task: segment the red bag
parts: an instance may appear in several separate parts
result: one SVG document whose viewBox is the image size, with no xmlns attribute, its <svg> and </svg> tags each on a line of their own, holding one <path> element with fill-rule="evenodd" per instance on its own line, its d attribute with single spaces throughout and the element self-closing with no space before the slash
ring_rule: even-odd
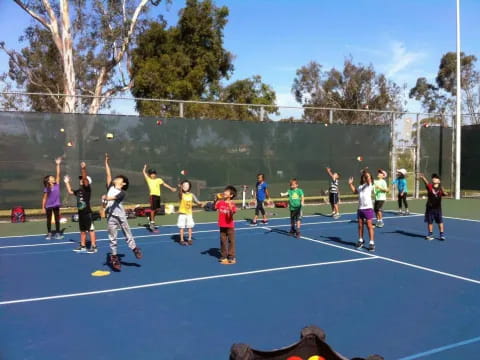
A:
<svg viewBox="0 0 480 360">
<path fill-rule="evenodd" d="M 284 201 L 279 201 L 275 202 L 275 207 L 278 208 L 287 208 L 288 206 L 288 202 Z"/>
<path fill-rule="evenodd" d="M 22 223 L 26 221 L 26 217 L 24 208 L 20 206 L 18 206 L 11 209 L 11 223 Z"/>
</svg>

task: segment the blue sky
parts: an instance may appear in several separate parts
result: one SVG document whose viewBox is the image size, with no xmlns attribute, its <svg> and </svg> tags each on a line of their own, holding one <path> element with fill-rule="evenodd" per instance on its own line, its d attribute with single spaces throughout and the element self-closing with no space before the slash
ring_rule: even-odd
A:
<svg viewBox="0 0 480 360">
<path fill-rule="evenodd" d="M 315 59 L 327 69 L 334 67 L 341 68 L 345 57 L 352 56 L 355 63 L 372 64 L 377 71 L 385 74 L 399 85 L 407 84 L 409 90 L 419 76 L 424 76 L 433 81 L 442 53 L 455 50 L 456 43 L 455 24 L 455 0 L 295 0 L 217 0 L 215 4 L 228 6 L 230 10 L 229 21 L 225 29 L 225 47 L 235 55 L 235 70 L 231 81 L 259 74 L 276 91 L 278 105 L 297 105 L 290 92 L 296 69 Z M 480 29 L 480 0 L 461 0 L 462 29 L 462 50 L 480 57 Z M 1 39 L 10 47 L 19 48 L 18 38 L 31 20 L 13 1 L 2 0 L 0 8 Z M 174 0 L 170 6 L 161 5 L 153 11 L 162 13 L 171 24 L 175 23 L 178 11 L 186 2 Z M 8 68 L 7 57 L 0 53 L 0 73 Z M 418 111 L 421 107 L 415 102 L 409 101 L 407 106 L 410 111 Z M 121 112 L 129 112 L 128 107 L 122 106 Z"/>
</svg>

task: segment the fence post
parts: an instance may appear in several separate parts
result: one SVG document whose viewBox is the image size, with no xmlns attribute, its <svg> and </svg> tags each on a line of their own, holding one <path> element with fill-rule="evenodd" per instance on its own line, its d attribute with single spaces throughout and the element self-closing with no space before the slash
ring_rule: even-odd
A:
<svg viewBox="0 0 480 360">
<path fill-rule="evenodd" d="M 182 118 L 184 117 L 184 104 L 185 103 L 181 102 L 179 104 L 179 117 Z"/>
<path fill-rule="evenodd" d="M 264 108 L 262 105 L 260 108 L 260 122 L 263 122 L 264 120 Z"/>
<path fill-rule="evenodd" d="M 396 152 L 395 125 L 395 115 L 393 112 L 390 124 L 391 128 L 391 147 L 390 151 L 391 173 L 391 177 L 392 181 L 395 177 L 396 171 L 396 156 L 397 156 Z M 395 188 L 392 188 L 391 195 L 391 199 L 395 201 Z"/>
<path fill-rule="evenodd" d="M 331 108 L 329 111 L 329 124 L 333 124 L 333 111 Z"/>
<path fill-rule="evenodd" d="M 420 185 L 418 177 L 418 173 L 420 172 L 421 156 L 421 133 L 420 114 L 416 113 L 416 122 L 417 126 L 416 131 L 415 155 L 415 198 L 418 199 L 420 195 L 418 194 L 420 193 L 419 189 Z"/>
</svg>

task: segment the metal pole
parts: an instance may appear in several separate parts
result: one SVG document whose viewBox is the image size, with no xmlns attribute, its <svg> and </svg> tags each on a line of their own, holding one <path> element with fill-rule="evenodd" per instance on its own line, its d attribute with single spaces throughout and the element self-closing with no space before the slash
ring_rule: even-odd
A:
<svg viewBox="0 0 480 360">
<path fill-rule="evenodd" d="M 184 104 L 185 103 L 181 102 L 179 104 L 179 117 L 182 118 L 184 117 Z"/>
<path fill-rule="evenodd" d="M 333 111 L 331 108 L 329 111 L 329 124 L 333 124 Z"/>
<path fill-rule="evenodd" d="M 418 177 L 418 173 L 422 172 L 421 171 L 420 168 L 421 160 L 420 162 L 421 156 L 421 131 L 420 116 L 418 113 L 416 116 L 416 122 L 417 126 L 416 131 L 415 157 L 415 198 L 418 199 L 419 197 L 419 185 L 420 183 Z"/>
<path fill-rule="evenodd" d="M 456 62 L 456 73 L 457 77 L 456 82 L 456 133 L 455 131 L 456 139 L 455 143 L 456 147 L 455 153 L 456 157 L 455 162 L 456 162 L 455 181 L 455 199 L 459 200 L 461 196 L 460 192 L 461 186 L 460 180 L 461 170 L 461 106 L 461 74 L 460 51 L 461 47 L 460 38 L 460 0 L 456 0 L 456 36 L 457 34 L 456 43 Z"/>
<path fill-rule="evenodd" d="M 391 125 L 391 143 L 392 141 L 390 154 L 391 168 L 391 176 L 392 182 L 395 177 L 396 171 L 396 154 L 395 133 L 395 114 L 392 114 Z M 391 200 L 395 200 L 396 196 L 395 195 L 395 188 L 393 188 L 391 192 Z"/>
<path fill-rule="evenodd" d="M 264 120 L 264 113 L 265 111 L 263 106 L 261 107 L 260 108 L 260 122 L 263 122 Z"/>
</svg>

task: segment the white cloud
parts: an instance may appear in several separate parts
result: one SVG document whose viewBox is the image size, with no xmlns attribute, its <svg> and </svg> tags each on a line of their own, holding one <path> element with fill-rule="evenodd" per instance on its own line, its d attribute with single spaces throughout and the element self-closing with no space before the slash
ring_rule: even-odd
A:
<svg viewBox="0 0 480 360">
<path fill-rule="evenodd" d="M 386 73 L 387 77 L 392 77 L 406 70 L 420 60 L 425 58 L 426 54 L 422 52 L 407 51 L 405 44 L 399 41 L 394 41 L 391 43 L 392 61 L 385 67 L 387 68 Z"/>
</svg>

